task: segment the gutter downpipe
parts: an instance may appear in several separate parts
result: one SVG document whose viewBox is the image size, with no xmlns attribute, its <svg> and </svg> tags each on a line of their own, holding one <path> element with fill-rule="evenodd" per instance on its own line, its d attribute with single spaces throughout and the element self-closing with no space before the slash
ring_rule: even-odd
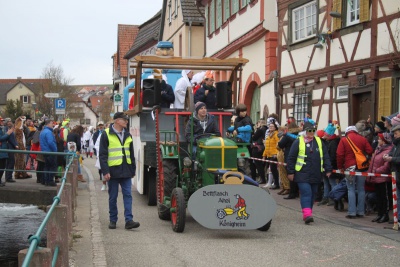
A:
<svg viewBox="0 0 400 267">
<path fill-rule="evenodd" d="M 188 56 L 191 57 L 191 45 L 192 47 L 191 42 L 192 37 L 191 39 L 192 31 L 192 21 L 189 21 L 189 31 L 188 44 L 189 42 L 188 46 L 189 44 L 188 51 L 189 49 L 188 54 Z"/>
</svg>

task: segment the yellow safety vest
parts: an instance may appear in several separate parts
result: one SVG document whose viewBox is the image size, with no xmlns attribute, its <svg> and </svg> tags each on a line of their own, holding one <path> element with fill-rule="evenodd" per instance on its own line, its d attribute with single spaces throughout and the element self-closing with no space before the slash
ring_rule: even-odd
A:
<svg viewBox="0 0 400 267">
<path fill-rule="evenodd" d="M 305 153 L 306 148 L 304 138 L 304 136 L 300 136 L 299 141 L 299 151 L 296 163 L 295 168 L 296 171 L 300 171 L 305 164 L 305 159 L 307 156 Z M 318 145 L 321 161 L 321 172 L 323 172 L 323 151 L 321 139 L 318 137 L 314 137 Z"/>
<path fill-rule="evenodd" d="M 109 141 L 108 152 L 108 166 L 118 166 L 122 164 L 123 162 L 123 157 L 125 154 L 128 165 L 129 164 L 131 164 L 130 151 L 130 145 L 133 141 L 130 135 L 125 141 L 123 145 L 121 145 L 121 142 L 117 134 L 109 134 L 109 129 L 106 129 L 105 131 L 107 135 Z"/>
</svg>

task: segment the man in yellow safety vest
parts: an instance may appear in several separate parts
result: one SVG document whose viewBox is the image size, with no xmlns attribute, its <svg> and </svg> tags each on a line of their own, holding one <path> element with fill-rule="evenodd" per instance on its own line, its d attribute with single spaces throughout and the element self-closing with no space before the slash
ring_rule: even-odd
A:
<svg viewBox="0 0 400 267">
<path fill-rule="evenodd" d="M 125 223 L 125 229 L 129 229 L 136 228 L 140 226 L 139 222 L 133 221 L 132 206 L 132 179 L 135 175 L 136 168 L 134 154 L 132 137 L 127 128 L 128 120 L 128 116 L 122 112 L 118 112 L 113 115 L 114 123 L 100 136 L 99 160 L 104 179 L 108 182 L 109 204 L 109 213 L 110 218 L 109 229 L 116 229 L 116 225 L 118 218 L 117 200 L 119 187 L 120 184 L 123 196 Z"/>
</svg>

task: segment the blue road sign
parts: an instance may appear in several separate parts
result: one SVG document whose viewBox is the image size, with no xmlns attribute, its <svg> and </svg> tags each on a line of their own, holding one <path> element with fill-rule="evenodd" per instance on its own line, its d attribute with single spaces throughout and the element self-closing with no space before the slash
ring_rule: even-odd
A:
<svg viewBox="0 0 400 267">
<path fill-rule="evenodd" d="M 55 108 L 58 109 L 65 109 L 66 107 L 66 99 L 62 98 L 57 98 L 59 99 L 55 99 Z"/>
</svg>

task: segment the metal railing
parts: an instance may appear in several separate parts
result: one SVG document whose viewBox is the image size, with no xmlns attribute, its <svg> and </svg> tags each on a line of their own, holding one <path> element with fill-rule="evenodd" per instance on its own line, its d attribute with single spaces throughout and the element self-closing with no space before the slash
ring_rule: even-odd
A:
<svg viewBox="0 0 400 267">
<path fill-rule="evenodd" d="M 61 195 L 65 185 L 66 181 L 66 177 L 69 170 L 70 169 L 74 159 L 78 157 L 75 152 L 53 152 L 31 151 L 27 151 L 4 149 L 0 149 L 0 154 L 1 152 L 8 153 L 35 154 L 39 154 L 59 156 L 66 156 L 67 164 L 62 178 L 61 179 L 61 184 L 57 195 L 53 198 L 53 202 L 46 215 L 43 221 L 40 225 L 36 233 L 29 238 L 30 245 L 28 249 L 27 253 L 21 266 L 23 267 L 27 267 L 29 266 L 34 253 L 38 247 L 38 244 L 41 242 L 40 237 L 48 222 L 56 206 L 60 203 L 61 199 Z M 59 248 L 57 245 L 54 249 L 54 252 L 52 262 L 52 266 L 56 266 L 57 259 L 59 252 Z M 27 170 L 15 170 L 1 169 L 4 170 L 12 171 L 41 172 L 45 171 Z"/>
</svg>

